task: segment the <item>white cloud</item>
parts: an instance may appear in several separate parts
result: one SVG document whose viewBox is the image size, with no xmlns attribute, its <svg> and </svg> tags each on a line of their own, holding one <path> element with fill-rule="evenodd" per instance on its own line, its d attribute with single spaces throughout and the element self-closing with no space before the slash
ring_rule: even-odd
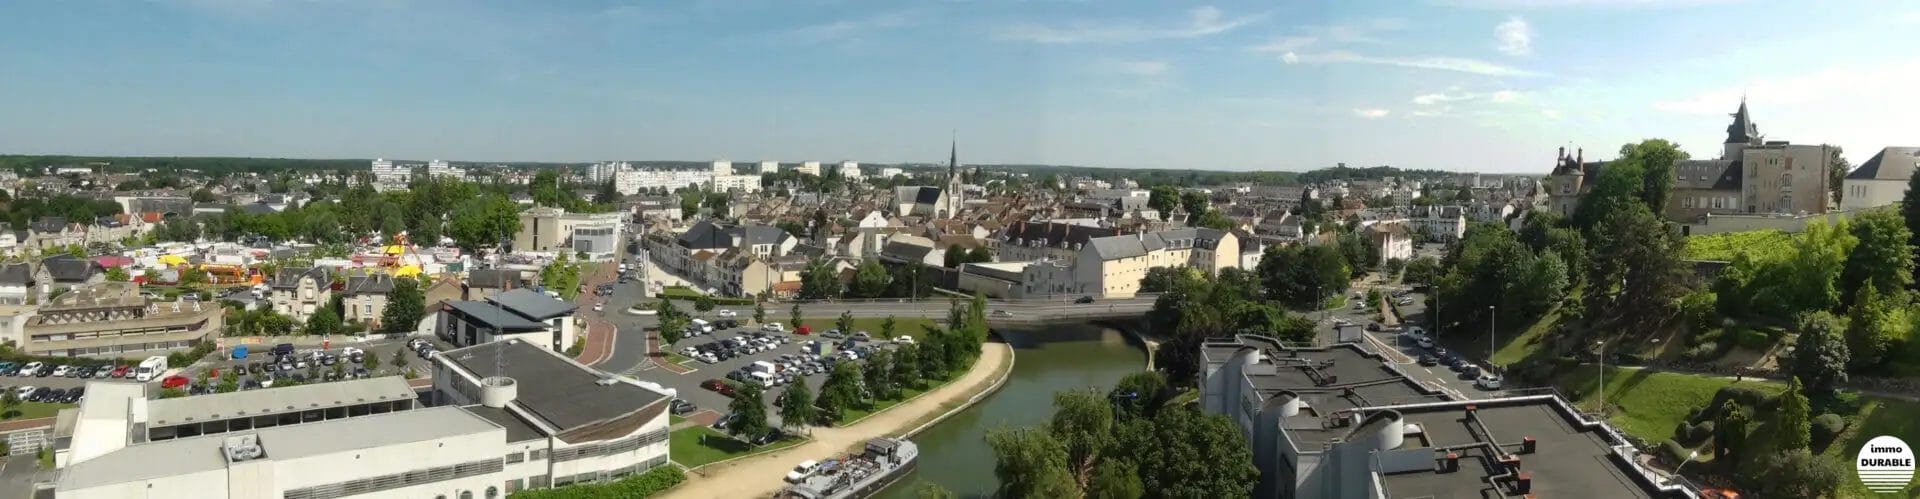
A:
<svg viewBox="0 0 1920 499">
<path fill-rule="evenodd" d="M 1495 28 L 1495 37 L 1498 42 L 1497 49 L 1503 53 L 1516 56 L 1523 56 L 1531 53 L 1531 44 L 1534 33 L 1527 21 L 1517 16 L 1513 16 Z"/>
<path fill-rule="evenodd" d="M 1855 65 L 1839 65 L 1782 76 L 1763 77 L 1700 92 L 1682 98 L 1653 102 L 1653 109 L 1697 118 L 1695 127 L 1712 127 L 1695 133 L 1718 140 L 1714 132 L 1725 126 L 1727 114 L 1735 110 L 1744 96 L 1763 134 L 1770 137 L 1790 139 L 1798 143 L 1834 143 L 1842 146 L 1856 163 L 1886 146 L 1911 146 L 1918 142 L 1912 135 L 1912 117 L 1920 113 L 1920 100 L 1898 98 L 1911 92 L 1911 81 L 1920 80 L 1920 58 Z"/>
<path fill-rule="evenodd" d="M 1356 108 L 1351 111 L 1358 117 L 1365 119 L 1377 119 L 1386 117 L 1390 114 L 1389 110 L 1381 108 Z"/>
<path fill-rule="evenodd" d="M 1126 43 L 1162 39 L 1182 39 L 1206 37 L 1234 30 L 1265 18 L 1267 14 L 1257 14 L 1228 18 L 1219 8 L 1204 6 L 1189 11 L 1187 23 L 1174 26 L 1149 26 L 1132 22 L 1083 21 L 1061 27 L 1032 24 L 1019 24 L 995 30 L 994 37 L 1001 40 L 1049 44 L 1102 43 Z"/>
<path fill-rule="evenodd" d="M 1896 24 L 1920 24 L 1920 10 L 1899 15 L 1893 18 L 1893 22 Z"/>
<path fill-rule="evenodd" d="M 816 41 L 835 40 L 857 36 L 865 32 L 899 29 L 913 26 L 919 23 L 918 17 L 908 12 L 892 12 L 879 14 L 857 19 L 851 19 L 803 27 L 795 31 L 799 36 Z"/>
<path fill-rule="evenodd" d="M 1523 96 L 1517 92 L 1509 90 L 1500 90 L 1491 94 L 1489 98 L 1492 102 L 1501 103 L 1512 102 L 1520 99 Z"/>
<path fill-rule="evenodd" d="M 1282 61 L 1287 64 L 1297 64 L 1300 60 L 1299 56 L 1295 53 L 1290 51 L 1285 53 L 1281 56 Z"/>
<path fill-rule="evenodd" d="M 1411 100 L 1415 104 L 1425 106 L 1443 103 L 1468 100 L 1475 98 L 1476 96 L 1472 94 L 1458 94 L 1433 93 L 1416 96 Z"/>
<path fill-rule="evenodd" d="M 1351 63 L 1381 65 L 1457 72 L 1495 76 L 1541 76 L 1537 72 L 1475 59 L 1443 56 L 1418 56 L 1410 57 L 1372 56 L 1343 51 L 1336 51 L 1316 54 L 1296 54 L 1297 61 L 1307 63 Z"/>
</svg>

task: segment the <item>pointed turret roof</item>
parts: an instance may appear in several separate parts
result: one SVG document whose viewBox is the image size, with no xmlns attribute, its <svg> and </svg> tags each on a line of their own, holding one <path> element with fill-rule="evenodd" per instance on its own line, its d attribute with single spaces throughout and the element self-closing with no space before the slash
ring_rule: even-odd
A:
<svg viewBox="0 0 1920 499">
<path fill-rule="evenodd" d="M 1733 121 L 1727 129 L 1729 135 L 1725 143 L 1752 143 L 1758 141 L 1760 137 L 1757 131 L 1757 127 L 1751 120 L 1745 99 L 1743 98 L 1737 111 L 1732 114 Z"/>
</svg>

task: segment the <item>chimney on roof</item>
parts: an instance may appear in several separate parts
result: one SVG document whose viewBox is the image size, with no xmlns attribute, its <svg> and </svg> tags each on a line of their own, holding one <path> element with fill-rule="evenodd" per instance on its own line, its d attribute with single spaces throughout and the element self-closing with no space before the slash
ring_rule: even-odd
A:
<svg viewBox="0 0 1920 499">
<path fill-rule="evenodd" d="M 1566 158 L 1564 146 L 1558 148 L 1558 151 L 1556 157 L 1556 161 L 1562 160 Z"/>
<path fill-rule="evenodd" d="M 1580 165 L 1584 165 L 1583 152 L 1583 148 L 1579 148 L 1581 149 L 1577 149 L 1576 164 Z"/>
<path fill-rule="evenodd" d="M 1537 443 L 1536 439 L 1530 436 L 1525 436 L 1523 440 L 1521 448 L 1521 453 L 1526 454 L 1530 454 L 1536 452 L 1537 447 Z"/>
<path fill-rule="evenodd" d="M 1531 472 L 1520 472 L 1515 479 L 1515 488 L 1517 493 L 1524 494 L 1531 494 Z"/>
</svg>

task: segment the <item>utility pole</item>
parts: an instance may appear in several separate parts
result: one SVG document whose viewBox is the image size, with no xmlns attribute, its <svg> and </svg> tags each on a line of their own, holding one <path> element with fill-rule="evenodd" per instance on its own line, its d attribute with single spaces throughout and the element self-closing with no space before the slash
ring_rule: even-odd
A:
<svg viewBox="0 0 1920 499">
<path fill-rule="evenodd" d="M 1490 367 L 1493 365 L 1493 359 L 1496 348 L 1495 341 L 1497 318 L 1497 308 L 1489 304 L 1488 309 L 1490 314 L 1489 319 L 1489 354 L 1488 363 Z"/>
</svg>

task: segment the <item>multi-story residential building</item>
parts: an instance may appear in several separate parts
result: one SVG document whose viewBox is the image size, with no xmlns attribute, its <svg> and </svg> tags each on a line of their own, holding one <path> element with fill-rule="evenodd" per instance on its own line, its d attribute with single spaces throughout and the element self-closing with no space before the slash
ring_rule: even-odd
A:
<svg viewBox="0 0 1920 499">
<path fill-rule="evenodd" d="M 683 220 L 684 216 L 679 198 L 673 197 L 650 197 L 631 201 L 636 219 L 656 219 L 677 222 Z"/>
<path fill-rule="evenodd" d="M 1718 160 L 1677 160 L 1673 166 L 1675 181 L 1664 214 L 1668 219 L 1691 223 L 1713 214 L 1768 214 L 1827 213 L 1829 200 L 1827 166 L 1835 151 L 1831 146 L 1794 144 L 1781 140 L 1763 140 L 1743 100 L 1727 129 L 1728 135 Z M 1549 203 L 1554 211 L 1569 215 L 1577 208 L 1580 197 L 1590 190 L 1604 170 L 1607 162 L 1585 163 L 1578 149 L 1570 158 L 1561 147 L 1549 186 Z"/>
<path fill-rule="evenodd" d="M 409 163 L 400 163 L 386 159 L 373 159 L 370 168 L 375 188 L 381 191 L 403 189 L 411 182 L 414 169 L 417 165 Z"/>
<path fill-rule="evenodd" d="M 171 350 L 191 347 L 194 343 L 218 337 L 223 324 L 223 309 L 218 304 L 195 301 L 159 302 L 141 296 L 136 286 L 130 283 L 103 282 L 94 285 L 76 288 L 42 304 L 36 314 L 30 317 L 18 331 L 20 338 L 11 338 L 21 352 L 33 355 L 68 356 L 133 356 L 141 352 Z"/>
<path fill-rule="evenodd" d="M 1589 418 L 1555 393 L 1490 394 L 1484 399 L 1460 400 L 1410 379 L 1397 365 L 1351 343 L 1324 347 L 1295 347 L 1264 337 L 1243 335 L 1229 340 L 1209 340 L 1201 346 L 1201 410 L 1228 418 L 1248 441 L 1259 476 L 1251 498 L 1380 499 L 1394 497 L 1634 497 L 1675 499 L 1700 497 L 1699 492 L 1684 482 L 1668 480 L 1645 466 L 1637 448 L 1604 420 Z"/>
<path fill-rule="evenodd" d="M 1022 295 L 1027 297 L 1050 295 L 1078 295 L 1115 298 L 1133 297 L 1138 291 L 1140 283 L 1150 269 L 1157 267 L 1193 268 L 1212 275 L 1226 268 L 1238 268 L 1242 258 L 1238 236 L 1230 232 L 1206 228 L 1187 228 L 1145 233 L 1126 234 L 1088 239 L 1071 264 L 1042 259 L 1022 270 Z"/>
<path fill-rule="evenodd" d="M 388 298 L 394 290 L 394 278 L 384 273 L 373 273 L 369 274 L 349 276 L 342 291 L 342 312 L 344 320 L 354 322 L 377 323 L 384 313 Z"/>
<path fill-rule="evenodd" d="M 1389 260 L 1397 259 L 1405 261 L 1411 259 L 1413 254 L 1413 245 L 1409 227 L 1403 222 L 1375 224 L 1367 228 L 1368 235 L 1380 251 L 1380 260 L 1375 264 L 1384 264 Z"/>
<path fill-rule="evenodd" d="M 1424 235 L 1431 241 L 1450 244 L 1463 237 L 1467 223 L 1465 214 L 1466 210 L 1459 206 L 1429 206 L 1413 206 L 1407 221 L 1415 230 Z"/>
<path fill-rule="evenodd" d="M 1055 222 L 1040 222 L 1024 221 L 1012 224 L 1002 229 L 999 235 L 989 237 L 998 240 L 997 251 L 1001 261 L 1055 260 L 1071 265 L 1089 240 L 1119 235 L 1118 231 L 1112 228 L 1087 226 Z"/>
<path fill-rule="evenodd" d="M 821 163 L 818 161 L 806 161 L 795 167 L 794 171 L 804 174 L 816 176 L 821 176 Z"/>
<path fill-rule="evenodd" d="M 1895 204 L 1903 200 L 1916 165 L 1920 165 L 1920 147 L 1887 147 L 1849 173 L 1843 181 L 1841 208 L 1844 212 Z"/>
<path fill-rule="evenodd" d="M 629 162 L 598 162 L 588 166 L 586 173 L 583 180 L 597 185 L 605 182 L 611 179 L 615 178 L 616 173 L 633 170 Z"/>
<path fill-rule="evenodd" d="M 28 301 L 34 290 L 34 282 L 35 276 L 31 264 L 25 263 L 0 265 L 0 305 L 23 305 Z"/>
<path fill-rule="evenodd" d="M 326 269 L 317 267 L 289 267 L 280 269 L 270 282 L 272 307 L 275 312 L 293 318 L 296 324 L 303 324 L 318 309 L 330 303 L 332 292 L 332 279 Z"/>
<path fill-rule="evenodd" d="M 891 178 L 904 174 L 904 170 L 897 167 L 882 167 L 878 174 L 880 178 Z"/>
<path fill-rule="evenodd" d="M 778 173 L 779 167 L 779 163 L 775 161 L 762 161 L 758 163 L 757 173 L 761 175 Z"/>
<path fill-rule="evenodd" d="M 514 339 L 558 351 L 563 351 L 573 345 L 579 328 L 574 319 L 575 305 L 540 292 L 520 287 L 499 293 L 480 301 L 461 300 L 445 302 L 436 320 L 435 330 L 437 335 L 456 345 L 469 346 L 507 339 Z"/>
<path fill-rule="evenodd" d="M 430 178 L 440 178 L 463 179 L 467 176 L 467 171 L 463 168 L 454 166 L 450 163 L 444 160 L 434 159 L 427 164 L 426 173 Z"/>
<path fill-rule="evenodd" d="M 724 192 L 747 193 L 759 192 L 763 191 L 762 177 L 758 175 L 716 175 L 708 182 L 708 188 L 715 192 Z"/>
<path fill-rule="evenodd" d="M 657 169 L 623 169 L 608 172 L 614 180 L 616 190 L 624 195 L 635 195 L 643 190 L 656 189 L 664 189 L 670 191 L 682 188 L 712 186 L 716 177 L 711 170 Z M 758 186 L 758 177 L 754 177 L 754 186 Z M 734 180 L 728 180 L 730 186 Z"/>
<path fill-rule="evenodd" d="M 858 161 L 842 161 L 838 166 L 838 172 L 844 178 L 852 180 L 857 180 L 862 178 L 860 167 Z"/>
</svg>

